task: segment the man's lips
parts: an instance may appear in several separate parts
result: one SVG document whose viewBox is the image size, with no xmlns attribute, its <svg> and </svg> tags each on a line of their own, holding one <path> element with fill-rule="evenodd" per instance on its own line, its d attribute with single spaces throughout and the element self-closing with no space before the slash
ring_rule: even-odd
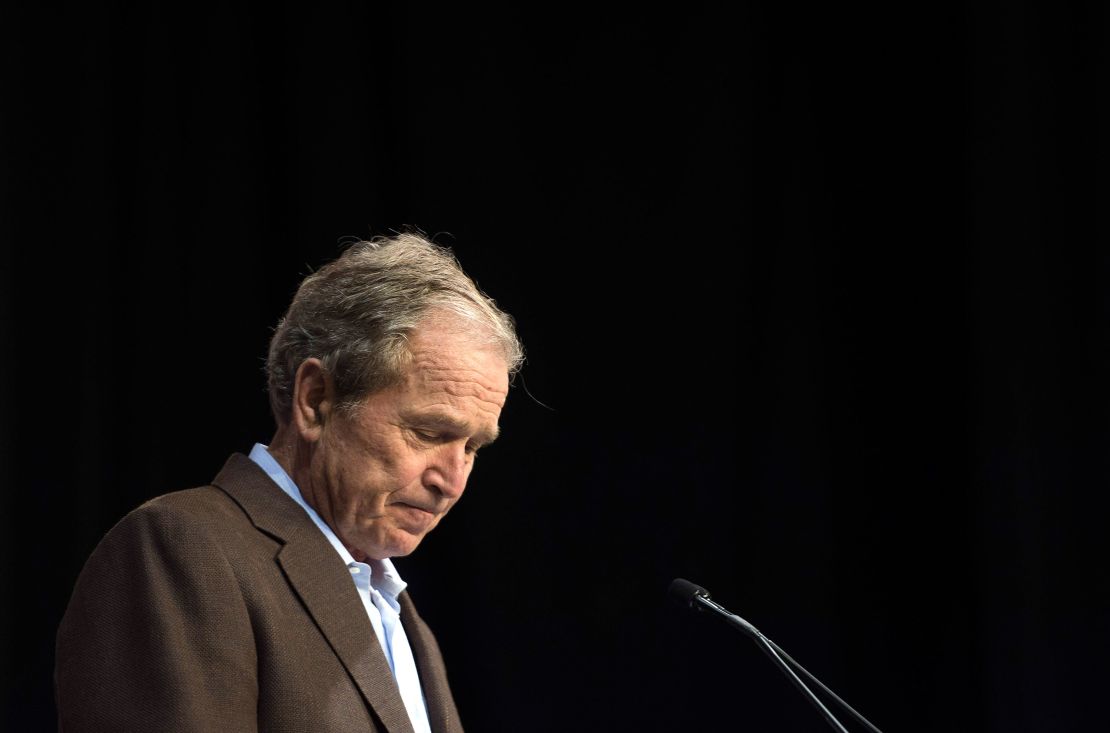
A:
<svg viewBox="0 0 1110 733">
<path fill-rule="evenodd" d="M 405 502 L 397 502 L 392 505 L 402 518 L 404 523 L 410 525 L 410 529 L 425 530 L 435 521 L 439 514 L 438 510 L 434 509 L 430 509 L 421 505 L 410 504 Z"/>
<path fill-rule="evenodd" d="M 415 510 L 424 513 L 435 515 L 440 512 L 437 508 L 400 501 L 393 504 L 402 508 Z"/>
</svg>

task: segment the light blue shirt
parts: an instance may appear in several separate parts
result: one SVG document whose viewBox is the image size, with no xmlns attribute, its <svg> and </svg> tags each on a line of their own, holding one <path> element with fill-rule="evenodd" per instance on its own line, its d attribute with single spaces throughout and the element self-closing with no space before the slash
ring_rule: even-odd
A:
<svg viewBox="0 0 1110 733">
<path fill-rule="evenodd" d="M 411 648 L 399 618 L 398 596 L 406 587 L 390 559 L 374 560 L 369 564 L 356 561 L 334 532 L 304 499 L 298 487 L 268 451 L 267 446 L 256 443 L 248 456 L 287 494 L 301 506 L 334 548 L 349 570 L 372 626 L 393 673 L 416 733 L 430 733 L 430 724 Z"/>
</svg>

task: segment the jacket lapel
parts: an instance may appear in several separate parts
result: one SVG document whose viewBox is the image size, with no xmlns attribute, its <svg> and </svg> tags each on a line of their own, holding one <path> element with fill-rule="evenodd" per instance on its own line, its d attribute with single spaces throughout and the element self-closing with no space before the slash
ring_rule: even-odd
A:
<svg viewBox="0 0 1110 733">
<path fill-rule="evenodd" d="M 243 454 L 234 454 L 213 482 L 236 500 L 251 518 L 256 527 L 284 543 L 276 558 L 289 582 L 369 705 L 389 733 L 414 733 L 392 673 L 349 574 L 330 544 L 300 506 L 275 485 L 260 467 Z"/>
<path fill-rule="evenodd" d="M 392 673 L 347 570 L 336 557 L 334 562 L 321 562 L 320 550 L 305 541 L 289 541 L 279 553 L 278 559 L 291 584 L 370 705 L 390 733 L 414 733 Z M 329 552 L 334 556 L 334 548 L 321 536 Z M 318 536 L 319 531 L 313 524 L 311 528 Z"/>
<path fill-rule="evenodd" d="M 401 608 L 400 616 L 418 669 L 432 731 L 436 733 L 453 733 L 462 731 L 456 707 L 449 687 L 441 653 L 431 632 L 417 612 L 408 593 L 404 592 L 398 598 Z"/>
</svg>

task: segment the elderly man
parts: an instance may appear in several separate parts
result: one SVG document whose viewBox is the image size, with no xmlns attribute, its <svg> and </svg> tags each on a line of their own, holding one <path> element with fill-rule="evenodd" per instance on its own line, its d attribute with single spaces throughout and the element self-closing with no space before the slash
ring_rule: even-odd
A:
<svg viewBox="0 0 1110 733">
<path fill-rule="evenodd" d="M 211 485 L 159 496 L 127 515 L 99 543 L 79 577 L 57 636 L 56 686 L 60 731 L 390 731 L 462 731 L 438 646 L 411 601 L 390 558 L 410 554 L 461 497 L 479 449 L 496 438 L 500 413 L 523 353 L 511 319 L 480 291 L 448 251 L 413 233 L 355 244 L 336 260 L 305 279 L 272 337 L 268 360 L 270 400 L 278 428 L 269 445 L 255 445 L 249 456 L 233 454 Z"/>
</svg>

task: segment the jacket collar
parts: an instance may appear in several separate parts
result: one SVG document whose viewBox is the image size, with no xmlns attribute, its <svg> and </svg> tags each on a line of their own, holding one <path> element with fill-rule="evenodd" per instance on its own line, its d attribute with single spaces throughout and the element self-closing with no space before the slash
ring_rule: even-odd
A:
<svg viewBox="0 0 1110 733">
<path fill-rule="evenodd" d="M 412 733 L 411 723 L 385 656 L 368 621 L 365 610 L 347 570 L 331 545 L 300 506 L 269 478 L 262 469 L 245 455 L 237 453 L 230 457 L 213 482 L 239 504 L 255 526 L 282 544 L 276 558 L 291 586 L 352 678 L 368 704 L 389 733 Z"/>
</svg>

